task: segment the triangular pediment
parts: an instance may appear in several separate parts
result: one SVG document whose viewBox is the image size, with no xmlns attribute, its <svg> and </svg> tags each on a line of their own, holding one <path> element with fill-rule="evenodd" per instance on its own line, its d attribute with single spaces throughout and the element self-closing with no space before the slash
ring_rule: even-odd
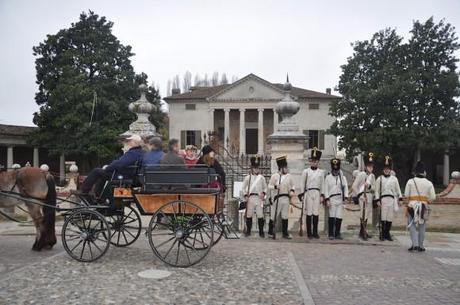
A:
<svg viewBox="0 0 460 305">
<path fill-rule="evenodd" d="M 208 98 L 208 100 L 212 101 L 233 100 L 279 100 L 283 98 L 284 92 L 269 82 L 253 74 L 249 74 L 249 75 L 239 80 Z"/>
</svg>

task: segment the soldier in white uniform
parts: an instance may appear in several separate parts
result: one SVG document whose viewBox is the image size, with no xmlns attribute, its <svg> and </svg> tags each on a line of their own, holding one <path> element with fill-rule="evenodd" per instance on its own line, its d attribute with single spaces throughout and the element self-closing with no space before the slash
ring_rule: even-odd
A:
<svg viewBox="0 0 460 305">
<path fill-rule="evenodd" d="M 372 213 L 373 203 L 375 188 L 375 177 L 373 173 L 374 158 L 374 154 L 370 151 L 367 156 L 364 157 L 365 169 L 359 173 L 353 183 L 352 187 L 352 191 L 357 197 L 359 202 L 360 208 L 360 221 L 361 219 L 359 237 L 365 240 L 371 237 L 367 232 L 367 222 L 369 218 L 372 218 Z"/>
<path fill-rule="evenodd" d="M 339 159 L 335 158 L 331 160 L 331 172 L 325 177 L 324 186 L 324 195 L 329 212 L 329 218 L 328 220 L 329 230 L 328 234 L 330 239 L 343 239 L 340 232 L 343 212 L 343 208 L 348 196 L 348 185 L 346 177 L 341 172 L 340 167 L 341 163 Z"/>
<path fill-rule="evenodd" d="M 380 206 L 381 212 L 381 217 L 380 222 L 381 227 L 380 240 L 382 241 L 386 240 L 393 241 L 390 231 L 394 217 L 395 208 L 399 208 L 399 204 L 402 199 L 402 196 L 399 183 L 397 178 L 391 174 L 392 170 L 393 162 L 391 157 L 388 155 L 384 157 L 383 171 L 383 175 L 377 178 L 375 185 L 375 195 L 377 204 Z"/>
<path fill-rule="evenodd" d="M 310 167 L 304 170 L 301 175 L 301 193 L 299 194 L 299 198 L 304 204 L 304 212 L 306 216 L 307 237 L 310 239 L 314 238 L 319 239 L 318 231 L 319 211 L 320 204 L 322 204 L 324 200 L 323 187 L 325 174 L 323 170 L 317 168 L 322 154 L 316 147 L 311 150 Z"/>
<path fill-rule="evenodd" d="M 268 185 L 271 192 L 272 201 L 271 212 L 271 219 L 269 223 L 269 229 L 268 234 L 273 236 L 274 225 L 274 221 L 280 214 L 282 221 L 283 238 L 291 239 L 293 237 L 288 232 L 288 217 L 290 201 L 291 197 L 295 196 L 294 181 L 288 171 L 286 156 L 276 158 L 276 160 L 279 170 L 279 172 L 272 175 Z"/>
<path fill-rule="evenodd" d="M 410 233 L 412 245 L 408 250 L 411 251 L 417 251 L 422 252 L 426 250 L 423 245 L 425 232 L 425 227 L 427 215 L 427 205 L 434 200 L 436 196 L 433 184 L 424 176 L 426 176 L 425 167 L 423 163 L 419 161 L 416 166 L 415 173 L 415 177 L 408 181 L 405 188 L 405 196 L 408 201 L 407 215 L 408 219 L 408 226 Z M 418 237 L 417 235 L 416 224 L 419 228 Z"/>
<path fill-rule="evenodd" d="M 247 201 L 246 222 L 246 236 L 250 236 L 252 227 L 252 222 L 254 211 L 255 210 L 258 221 L 259 236 L 263 238 L 265 237 L 264 230 L 264 221 L 263 208 L 265 200 L 267 189 L 267 184 L 264 176 L 260 174 L 259 166 L 261 161 L 260 156 L 255 156 L 250 158 L 251 166 L 251 172 L 244 178 L 243 185 L 243 190 L 246 203 Z"/>
</svg>

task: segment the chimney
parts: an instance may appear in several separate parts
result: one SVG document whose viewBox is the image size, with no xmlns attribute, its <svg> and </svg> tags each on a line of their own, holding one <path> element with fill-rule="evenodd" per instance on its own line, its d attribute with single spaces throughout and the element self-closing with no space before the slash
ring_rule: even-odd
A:
<svg viewBox="0 0 460 305">
<path fill-rule="evenodd" d="M 326 94 L 331 95 L 331 88 L 326 88 Z"/>
<path fill-rule="evenodd" d="M 181 92 L 180 88 L 173 88 L 171 92 L 173 94 L 171 95 L 176 95 L 181 93 Z"/>
</svg>

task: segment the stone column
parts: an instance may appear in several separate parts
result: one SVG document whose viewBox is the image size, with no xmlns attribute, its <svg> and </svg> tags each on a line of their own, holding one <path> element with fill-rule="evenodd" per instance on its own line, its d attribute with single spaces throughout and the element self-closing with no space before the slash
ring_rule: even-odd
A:
<svg viewBox="0 0 460 305">
<path fill-rule="evenodd" d="M 450 150 L 446 149 L 444 154 L 443 173 L 443 185 L 446 186 L 449 184 L 450 168 L 450 162 L 449 151 Z"/>
<path fill-rule="evenodd" d="M 10 171 L 12 170 L 12 166 L 14 161 L 13 156 L 13 148 L 12 146 L 8 146 L 7 149 L 7 166 L 6 166 L 8 171 Z"/>
<path fill-rule="evenodd" d="M 39 161 L 39 149 L 36 147 L 34 147 L 33 152 L 33 167 L 38 167 L 40 166 Z"/>
<path fill-rule="evenodd" d="M 224 146 L 227 151 L 228 151 L 229 148 L 228 145 L 229 144 L 227 140 L 229 138 L 230 130 L 230 118 L 229 120 L 230 109 L 226 108 L 224 110 L 224 137 L 223 142 L 224 140 Z"/>
<path fill-rule="evenodd" d="M 240 155 L 246 153 L 245 148 L 246 150 L 246 143 L 245 138 L 246 134 L 245 125 L 245 109 L 239 109 L 240 113 L 240 132 L 239 147 L 240 145 L 239 153 Z"/>
<path fill-rule="evenodd" d="M 264 141 L 263 137 L 264 133 L 263 124 L 263 115 L 264 109 L 258 109 L 258 154 L 261 155 L 263 154 L 264 150 Z"/>
<path fill-rule="evenodd" d="M 61 183 L 65 181 L 65 155 L 63 154 L 60 155 L 59 166 L 59 171 L 60 181 Z"/>
<path fill-rule="evenodd" d="M 275 107 L 273 110 L 273 132 L 275 133 L 277 131 L 278 125 L 278 112 L 277 114 Z"/>
<path fill-rule="evenodd" d="M 209 109 L 209 131 L 213 132 L 214 130 L 214 113 L 215 109 Z"/>
</svg>

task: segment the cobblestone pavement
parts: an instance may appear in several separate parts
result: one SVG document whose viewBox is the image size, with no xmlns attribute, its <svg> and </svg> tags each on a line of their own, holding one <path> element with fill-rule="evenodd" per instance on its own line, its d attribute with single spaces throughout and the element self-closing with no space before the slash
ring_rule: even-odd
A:
<svg viewBox="0 0 460 305">
<path fill-rule="evenodd" d="M 403 234 L 398 235 L 398 242 L 355 244 L 353 237 L 348 237 L 343 244 L 331 244 L 324 241 L 307 243 L 298 238 L 293 242 L 261 240 L 256 237 L 237 240 L 224 240 L 215 246 L 201 263 L 191 268 L 181 269 L 168 267 L 154 257 L 143 234 L 133 246 L 126 248 L 111 247 L 102 260 L 92 263 L 80 263 L 69 258 L 59 244 L 54 250 L 37 253 L 29 251 L 34 236 L 9 235 L 0 229 L 0 304 L 311 304 L 311 300 L 316 304 L 458 304 L 460 297 L 460 267 L 454 263 L 460 259 L 460 235 L 450 234 L 428 234 L 427 253 L 409 253 L 406 248 L 407 236 Z M 139 272 L 152 268 L 171 271 L 171 276 L 161 280 L 144 279 L 138 276 Z"/>
</svg>

